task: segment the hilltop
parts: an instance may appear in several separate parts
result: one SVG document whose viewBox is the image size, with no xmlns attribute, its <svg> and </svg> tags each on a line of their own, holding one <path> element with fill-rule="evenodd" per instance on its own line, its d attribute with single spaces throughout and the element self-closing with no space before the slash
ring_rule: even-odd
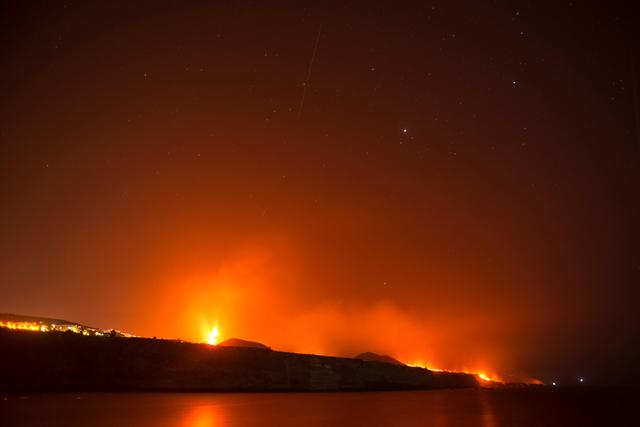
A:
<svg viewBox="0 0 640 427">
<path fill-rule="evenodd" d="M 217 344 L 218 347 L 236 347 L 251 348 L 266 349 L 270 349 L 269 347 L 263 344 L 258 342 L 245 340 L 237 338 L 230 338 Z"/>
<path fill-rule="evenodd" d="M 381 355 L 371 352 L 365 352 L 357 355 L 353 358 L 368 361 L 373 361 L 392 364 L 397 365 L 406 366 L 405 364 L 394 358 L 390 356 L 386 355 Z"/>
</svg>

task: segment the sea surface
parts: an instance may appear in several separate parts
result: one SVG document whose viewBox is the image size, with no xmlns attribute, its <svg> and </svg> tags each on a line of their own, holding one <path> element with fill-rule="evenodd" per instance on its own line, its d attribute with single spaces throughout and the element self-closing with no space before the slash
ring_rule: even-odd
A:
<svg viewBox="0 0 640 427">
<path fill-rule="evenodd" d="M 0 426 L 90 427 L 113 426 L 170 426 L 199 427 L 232 426 L 431 426 L 640 426 L 640 393 L 635 389 L 576 389 L 504 390 L 449 390 L 390 392 L 302 393 L 94 393 L 18 394 L 0 395 Z"/>
</svg>

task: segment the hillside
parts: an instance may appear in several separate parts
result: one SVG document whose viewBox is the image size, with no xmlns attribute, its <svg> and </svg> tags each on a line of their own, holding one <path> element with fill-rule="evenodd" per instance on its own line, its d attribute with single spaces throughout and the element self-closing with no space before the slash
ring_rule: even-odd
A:
<svg viewBox="0 0 640 427">
<path fill-rule="evenodd" d="M 380 355 L 375 353 L 370 352 L 360 353 L 353 358 L 368 361 L 373 361 L 393 364 L 398 365 L 405 366 L 405 364 L 394 358 L 390 356 L 386 355 Z"/>
<path fill-rule="evenodd" d="M 165 340 L 134 338 L 88 336 L 80 334 L 56 332 L 38 333 L 0 328 L 0 389 L 7 391 L 111 390 L 200 391 L 337 391 L 360 390 L 403 390 L 454 387 L 477 387 L 478 383 L 472 374 L 437 374 L 425 369 L 372 361 L 280 352 L 260 348 L 224 347 Z"/>
</svg>

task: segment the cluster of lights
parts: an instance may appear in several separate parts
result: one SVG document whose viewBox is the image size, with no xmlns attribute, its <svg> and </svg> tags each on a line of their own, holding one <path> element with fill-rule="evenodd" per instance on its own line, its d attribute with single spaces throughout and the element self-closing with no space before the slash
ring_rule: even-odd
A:
<svg viewBox="0 0 640 427">
<path fill-rule="evenodd" d="M 49 330 L 47 326 L 43 324 L 35 322 L 10 322 L 0 321 L 0 327 L 5 328 L 16 330 L 20 330 L 35 331 L 45 332 Z"/>
<path fill-rule="evenodd" d="M 71 332 L 84 335 L 95 335 L 102 336 L 106 334 L 101 331 L 90 328 L 84 328 L 78 325 L 72 324 L 65 324 L 61 325 L 55 324 L 46 324 L 42 322 L 36 322 L 20 321 L 16 322 L 6 321 L 0 321 L 0 327 L 16 330 L 20 330 L 42 332 L 50 332 L 54 331 L 63 332 L 71 331 Z"/>
<path fill-rule="evenodd" d="M 134 337 L 133 335 L 115 331 L 105 331 L 93 328 L 85 327 L 75 324 L 49 324 L 37 321 L 32 322 L 26 321 L 4 321 L 0 320 L 0 328 L 4 328 L 8 329 L 38 332 L 71 332 L 87 336 L 109 336 L 115 334 L 127 337 Z"/>
</svg>

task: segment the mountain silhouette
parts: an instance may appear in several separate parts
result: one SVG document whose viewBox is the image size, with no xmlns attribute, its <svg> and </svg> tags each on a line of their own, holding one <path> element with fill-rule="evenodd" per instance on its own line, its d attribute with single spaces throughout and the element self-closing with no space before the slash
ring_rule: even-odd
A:
<svg viewBox="0 0 640 427">
<path fill-rule="evenodd" d="M 230 338 L 221 342 L 216 346 L 223 347 L 236 347 L 251 348 L 270 349 L 269 347 L 261 343 L 252 341 L 245 340 L 237 338 Z"/>
<path fill-rule="evenodd" d="M 386 355 L 381 355 L 371 352 L 366 352 L 358 354 L 353 358 L 358 359 L 368 361 L 373 361 L 393 364 L 398 365 L 405 366 L 405 364 L 390 356 Z"/>
</svg>

